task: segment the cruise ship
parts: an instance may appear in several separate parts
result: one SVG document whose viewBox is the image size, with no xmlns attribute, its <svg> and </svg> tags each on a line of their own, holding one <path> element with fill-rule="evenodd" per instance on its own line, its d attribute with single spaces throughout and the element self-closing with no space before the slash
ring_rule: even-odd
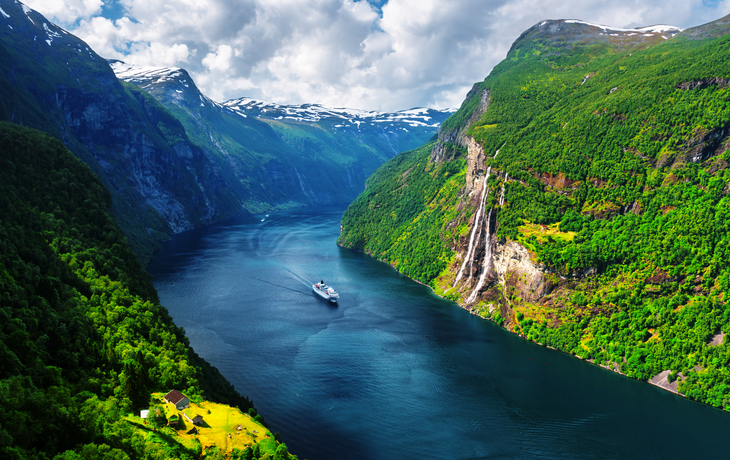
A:
<svg viewBox="0 0 730 460">
<path fill-rule="evenodd" d="M 337 302 L 339 295 L 333 288 L 325 284 L 323 280 L 318 283 L 313 284 L 312 287 L 314 292 L 323 298 L 332 302 Z"/>
</svg>

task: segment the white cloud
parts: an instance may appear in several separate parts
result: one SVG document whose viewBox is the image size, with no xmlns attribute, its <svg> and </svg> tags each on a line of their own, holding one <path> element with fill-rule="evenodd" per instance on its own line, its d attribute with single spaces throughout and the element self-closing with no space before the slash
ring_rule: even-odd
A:
<svg viewBox="0 0 730 460">
<path fill-rule="evenodd" d="M 101 13 L 103 0 L 22 0 L 24 4 L 33 9 L 40 12 L 50 19 L 54 18 L 62 23 L 72 23 L 81 18 L 87 18 Z"/>
<path fill-rule="evenodd" d="M 231 66 L 231 59 L 233 56 L 233 49 L 228 45 L 219 45 L 215 53 L 208 53 L 201 63 L 212 72 L 220 72 L 224 75 L 228 72 Z"/>
<path fill-rule="evenodd" d="M 42 13 L 59 20 L 102 55 L 142 65 L 175 65 L 187 68 L 203 92 L 217 100 L 248 96 L 290 103 L 314 102 L 335 106 L 394 110 L 419 106 L 458 106 L 473 83 L 485 78 L 493 66 L 504 58 L 513 41 L 525 30 L 543 19 L 571 18 L 618 27 L 633 27 L 660 23 L 689 28 L 729 14 L 730 0 L 717 1 L 713 6 L 705 6 L 701 0 L 629 0 L 621 3 L 598 0 L 390 0 L 380 10 L 361 0 L 167 0 L 163 3 L 146 0 L 104 0 L 120 4 L 126 16 L 114 21 L 101 17 L 101 0 L 34 0 L 27 3 Z"/>
</svg>

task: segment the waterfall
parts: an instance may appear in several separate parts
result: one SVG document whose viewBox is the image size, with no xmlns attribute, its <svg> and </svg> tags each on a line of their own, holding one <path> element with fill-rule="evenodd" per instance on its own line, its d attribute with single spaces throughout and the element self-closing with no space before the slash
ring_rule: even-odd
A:
<svg viewBox="0 0 730 460">
<path fill-rule="evenodd" d="M 478 283 L 476 287 L 468 298 L 467 303 L 470 303 L 474 301 L 479 291 L 483 286 L 485 281 L 488 270 L 491 264 L 491 235 L 490 230 L 492 209 L 490 209 L 488 215 L 486 231 L 485 252 L 482 272 Z"/>
<path fill-rule="evenodd" d="M 501 190 L 501 194 L 499 202 L 499 206 L 502 207 L 503 207 L 504 202 L 505 186 L 506 183 L 508 178 L 508 174 L 506 172 L 505 174 L 504 181 L 503 181 Z"/>
<path fill-rule="evenodd" d="M 497 149 L 496 153 L 494 154 L 493 158 L 496 158 L 500 150 L 501 149 Z"/>
<path fill-rule="evenodd" d="M 486 176 L 484 181 L 482 194 L 474 223 L 474 227 L 472 229 L 468 249 L 462 265 L 452 286 L 452 289 L 458 283 L 462 276 L 467 263 L 471 258 L 474 245 L 474 238 L 480 225 L 481 216 L 485 203 L 488 192 L 487 184 L 491 171 L 491 165 L 487 170 Z"/>
</svg>

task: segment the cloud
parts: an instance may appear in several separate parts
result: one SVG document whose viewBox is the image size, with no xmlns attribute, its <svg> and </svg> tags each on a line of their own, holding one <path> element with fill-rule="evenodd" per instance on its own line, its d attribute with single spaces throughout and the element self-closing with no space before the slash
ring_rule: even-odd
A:
<svg viewBox="0 0 730 460">
<path fill-rule="evenodd" d="M 314 102 L 332 106 L 395 110 L 419 106 L 457 107 L 473 83 L 484 79 L 492 68 L 504 58 L 513 41 L 526 29 L 544 19 L 573 18 L 622 28 L 663 23 L 687 28 L 713 20 L 730 13 L 730 0 L 629 0 L 621 3 L 598 0 L 387 0 L 176 0 L 155 3 L 148 0 L 106 0 L 102 9 L 101 0 L 34 0 L 27 3 L 81 37 L 101 55 L 143 65 L 176 65 L 188 69 L 204 93 L 217 100 L 248 96 L 290 103 Z M 104 12 L 112 5 L 124 14 L 115 20 Z"/>
<path fill-rule="evenodd" d="M 49 18 L 54 18 L 63 24 L 73 23 L 78 19 L 83 18 L 87 18 L 101 13 L 103 0 L 23 0 L 23 3 L 29 7 L 40 12 Z"/>
</svg>

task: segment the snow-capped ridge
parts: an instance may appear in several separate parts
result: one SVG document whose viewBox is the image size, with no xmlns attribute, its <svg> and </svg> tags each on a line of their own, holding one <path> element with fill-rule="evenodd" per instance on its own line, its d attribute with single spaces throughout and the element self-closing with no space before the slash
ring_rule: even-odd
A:
<svg viewBox="0 0 730 460">
<path fill-rule="evenodd" d="M 141 82 L 160 83 L 171 80 L 177 77 L 183 76 L 185 72 L 183 69 L 175 67 L 167 67 L 139 66 L 116 60 L 108 60 L 110 66 L 118 78 L 130 82 L 137 83 Z"/>
<path fill-rule="evenodd" d="M 221 104 L 210 99 L 201 93 L 197 92 L 192 96 L 200 99 L 200 106 L 211 104 L 245 117 L 315 123 L 325 120 L 333 120 L 336 124 L 331 129 L 352 128 L 359 129 L 365 125 L 405 130 L 405 126 L 418 127 L 438 128 L 443 120 L 456 109 L 444 109 L 440 110 L 418 107 L 391 113 L 347 108 L 332 108 L 316 104 L 288 105 L 244 97 L 227 101 Z M 135 84 L 145 90 L 150 90 L 162 84 L 179 84 L 186 88 L 195 84 L 184 69 L 172 67 L 139 66 L 112 59 L 107 61 L 117 77 L 122 80 Z M 166 89 L 179 95 L 185 91 L 181 86 Z"/>
<path fill-rule="evenodd" d="M 669 33 L 674 34 L 684 31 L 684 29 L 678 27 L 667 25 L 654 25 L 630 29 L 607 26 L 574 19 L 570 19 L 562 21 L 567 24 L 580 24 L 598 28 L 609 34 L 616 33 L 625 33 L 638 35 L 642 33 L 661 34 Z M 544 25 L 547 21 L 543 21 L 540 25 Z"/>
<path fill-rule="evenodd" d="M 224 106 L 240 112 L 250 113 L 262 118 L 316 123 L 324 119 L 331 119 L 338 120 L 338 124 L 332 127 L 340 128 L 355 124 L 358 128 L 363 123 L 406 123 L 413 127 L 421 126 L 438 127 L 441 122 L 435 122 L 432 116 L 433 112 L 454 113 L 454 109 L 439 110 L 424 108 L 415 108 L 391 113 L 376 111 L 371 111 L 347 108 L 332 108 L 316 104 L 288 105 L 278 104 L 267 101 L 244 97 L 223 102 Z"/>
</svg>

